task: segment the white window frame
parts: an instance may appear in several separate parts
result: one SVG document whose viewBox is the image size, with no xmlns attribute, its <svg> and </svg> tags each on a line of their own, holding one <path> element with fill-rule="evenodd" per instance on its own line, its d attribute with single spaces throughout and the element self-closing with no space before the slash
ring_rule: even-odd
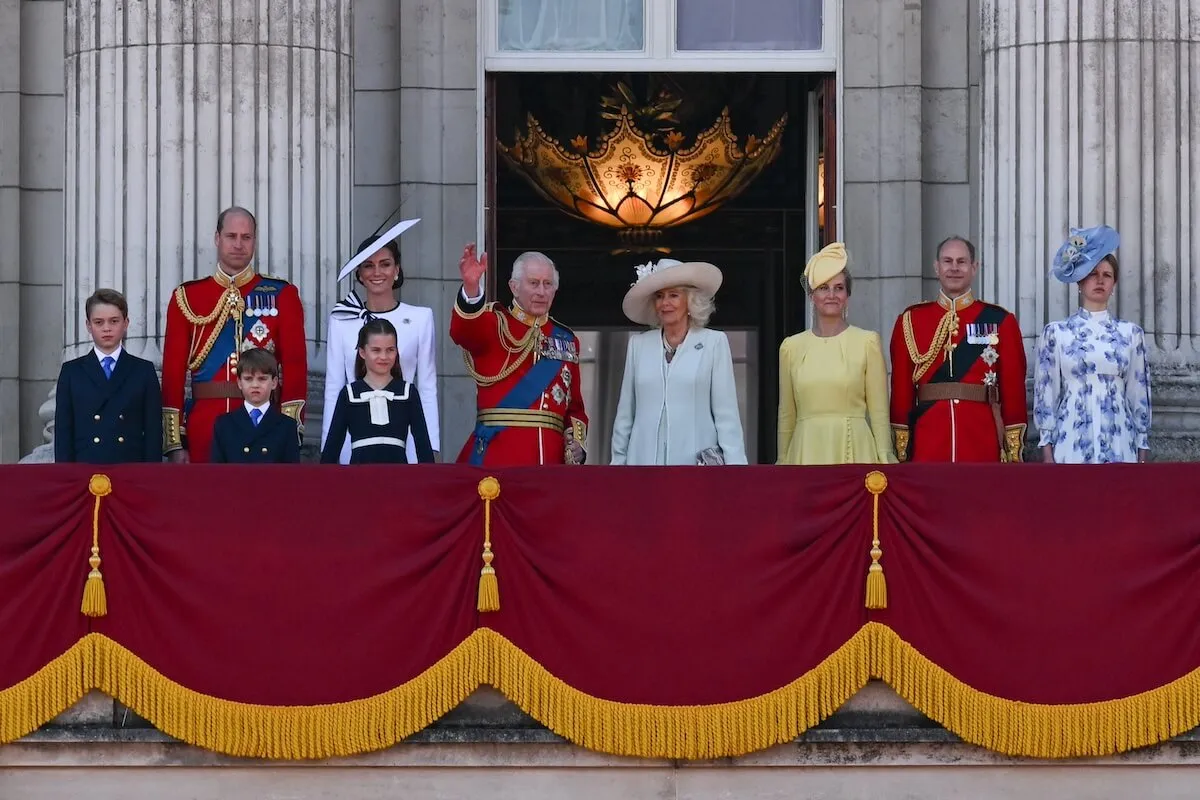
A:
<svg viewBox="0 0 1200 800">
<path fill-rule="evenodd" d="M 825 211 L 834 213 L 839 237 L 844 237 L 843 203 L 845 170 L 839 166 L 844 158 L 843 83 L 841 42 L 843 3 L 850 0 L 824 0 L 822 50 L 808 51 L 675 51 L 675 0 L 646 0 L 646 26 L 642 51 L 577 53 L 554 51 L 532 53 L 500 50 L 498 46 L 498 0 L 481 0 L 477 17 L 477 41 L 481 43 L 476 66 L 477 129 L 482 138 L 485 115 L 485 76 L 487 72 L 672 72 L 788 72 L 836 73 L 837 203 Z M 484 147 L 477 147 L 477 209 L 476 242 L 483 243 L 485 231 L 487 174 Z"/>
<path fill-rule="evenodd" d="M 794 51 L 766 50 L 751 51 L 679 50 L 676 44 L 676 0 L 645 0 L 643 49 L 636 51 L 573 52 L 565 51 L 536 52 L 500 50 L 498 43 L 499 17 L 498 0 L 482 0 L 479 17 L 482 70 L 489 72 L 614 72 L 627 71 L 650 72 L 772 72 L 835 72 L 838 65 L 841 35 L 841 0 L 824 0 L 822 12 L 822 48 L 818 50 Z"/>
</svg>

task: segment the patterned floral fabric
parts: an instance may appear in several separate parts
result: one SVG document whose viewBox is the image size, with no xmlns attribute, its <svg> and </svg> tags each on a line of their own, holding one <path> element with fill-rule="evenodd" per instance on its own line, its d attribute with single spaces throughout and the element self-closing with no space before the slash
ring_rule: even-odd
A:
<svg viewBox="0 0 1200 800">
<path fill-rule="evenodd" d="M 1113 318 L 1108 311 L 1090 312 L 1082 308 L 1072 316 L 1047 325 L 1039 342 L 1035 371 L 1035 423 L 1040 432 L 1039 446 L 1053 445 L 1055 463 L 1099 463 L 1136 462 L 1138 449 L 1149 449 L 1148 437 L 1151 421 L 1150 389 L 1143 330 L 1133 323 Z"/>
</svg>

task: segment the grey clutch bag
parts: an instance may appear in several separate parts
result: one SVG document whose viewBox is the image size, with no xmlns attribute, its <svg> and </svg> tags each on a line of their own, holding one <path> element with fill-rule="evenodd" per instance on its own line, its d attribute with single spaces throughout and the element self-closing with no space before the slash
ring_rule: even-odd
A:
<svg viewBox="0 0 1200 800">
<path fill-rule="evenodd" d="M 714 446 L 698 452 L 696 456 L 696 464 L 700 466 L 725 465 L 724 453 L 719 446 Z"/>
</svg>

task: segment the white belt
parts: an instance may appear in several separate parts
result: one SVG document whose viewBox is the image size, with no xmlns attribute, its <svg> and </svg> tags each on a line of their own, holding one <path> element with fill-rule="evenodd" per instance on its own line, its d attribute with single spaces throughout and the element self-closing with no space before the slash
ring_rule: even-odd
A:
<svg viewBox="0 0 1200 800">
<path fill-rule="evenodd" d="M 352 449 L 377 445 L 387 445 L 392 446 L 405 447 L 405 441 L 394 437 L 371 437 L 354 441 L 350 444 Z"/>
</svg>

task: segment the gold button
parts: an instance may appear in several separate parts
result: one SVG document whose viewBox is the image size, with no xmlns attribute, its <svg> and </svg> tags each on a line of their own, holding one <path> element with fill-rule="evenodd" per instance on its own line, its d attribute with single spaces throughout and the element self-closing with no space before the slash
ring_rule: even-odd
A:
<svg viewBox="0 0 1200 800">
<path fill-rule="evenodd" d="M 958 398 L 954 398 L 951 402 L 955 405 L 959 404 L 959 400 Z"/>
<path fill-rule="evenodd" d="M 124 442 L 124 438 L 121 436 L 120 435 L 117 439 L 118 443 L 122 443 Z"/>
<path fill-rule="evenodd" d="M 250 448 L 248 446 L 243 448 L 245 454 L 250 452 Z"/>
<path fill-rule="evenodd" d="M 101 440 L 100 437 L 94 437 L 93 442 L 98 444 Z"/>
<path fill-rule="evenodd" d="M 100 421 L 101 419 L 101 415 L 97 414 L 93 416 L 95 421 Z"/>
</svg>

